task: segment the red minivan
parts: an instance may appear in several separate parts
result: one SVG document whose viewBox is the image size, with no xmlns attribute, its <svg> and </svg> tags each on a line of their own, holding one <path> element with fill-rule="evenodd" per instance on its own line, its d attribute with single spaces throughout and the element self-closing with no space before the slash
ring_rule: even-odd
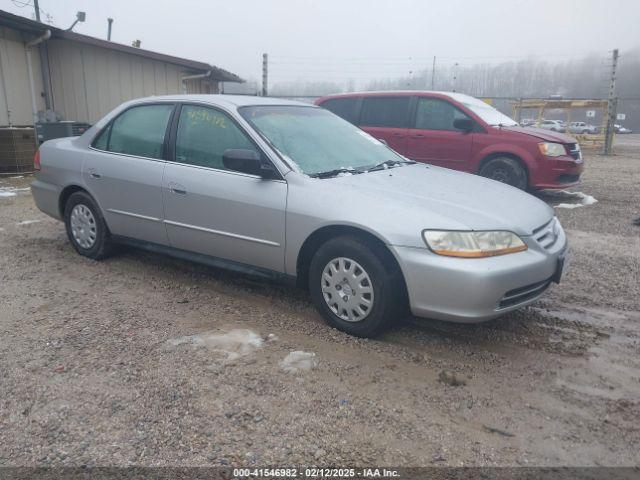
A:
<svg viewBox="0 0 640 480">
<path fill-rule="evenodd" d="M 563 134 L 537 128 L 521 127 L 516 122 L 483 101 L 467 95 L 451 92 L 363 92 L 326 96 L 318 99 L 316 103 L 358 126 L 376 138 L 384 141 L 392 148 L 407 158 L 417 161 L 477 174 L 524 189 L 564 188 L 578 183 L 584 165 L 579 145 L 575 139 Z"/>
</svg>

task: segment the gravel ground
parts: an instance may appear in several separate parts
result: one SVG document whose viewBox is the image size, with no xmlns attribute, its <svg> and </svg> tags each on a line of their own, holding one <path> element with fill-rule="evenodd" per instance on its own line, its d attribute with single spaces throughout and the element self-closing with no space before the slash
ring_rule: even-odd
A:
<svg viewBox="0 0 640 480">
<path fill-rule="evenodd" d="M 307 293 L 136 250 L 125 250 L 109 260 L 97 263 L 76 255 L 67 242 L 62 224 L 39 213 L 25 188 L 29 177 L 0 179 L 0 466 L 255 465 L 385 465 L 392 466 L 637 465 L 640 451 L 640 299 L 639 290 L 640 228 L 632 223 L 640 214 L 640 139 L 630 134 L 612 158 L 588 154 L 584 183 L 573 189 L 594 196 L 598 203 L 574 209 L 556 209 L 574 249 L 571 268 L 563 284 L 555 287 L 535 305 L 486 324 L 467 326 L 410 318 L 377 340 L 355 339 L 326 326 L 312 308 Z M 559 198 L 542 196 L 550 202 L 560 203 Z"/>
</svg>

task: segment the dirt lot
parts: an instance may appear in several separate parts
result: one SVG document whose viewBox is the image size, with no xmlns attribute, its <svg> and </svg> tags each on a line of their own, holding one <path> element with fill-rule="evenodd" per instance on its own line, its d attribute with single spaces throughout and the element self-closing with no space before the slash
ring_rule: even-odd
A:
<svg viewBox="0 0 640 480">
<path fill-rule="evenodd" d="M 598 203 L 573 209 L 557 208 L 573 249 L 572 265 L 564 284 L 554 288 L 536 305 L 487 324 L 466 326 L 411 318 L 377 340 L 358 340 L 327 327 L 315 313 L 306 293 L 131 249 L 99 264 L 76 255 L 68 243 L 62 225 L 37 211 L 26 188 L 30 178 L 0 178 L 0 290 L 0 466 L 63 465 L 386 465 L 390 466 L 473 465 L 639 465 L 640 437 L 640 230 L 632 221 L 640 216 L 640 138 L 628 135 L 614 157 L 588 156 L 584 183 L 575 189 L 595 197 Z M 286 371 L 279 364 L 291 351 L 314 352 L 312 370 Z M 232 338 L 213 336 L 244 328 L 256 333 L 234 332 Z"/>
</svg>

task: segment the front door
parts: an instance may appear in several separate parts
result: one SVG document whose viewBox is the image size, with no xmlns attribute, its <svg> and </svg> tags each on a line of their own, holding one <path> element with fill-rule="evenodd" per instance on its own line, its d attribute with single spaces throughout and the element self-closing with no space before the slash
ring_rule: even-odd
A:
<svg viewBox="0 0 640 480">
<path fill-rule="evenodd" d="M 217 109 L 198 105 L 183 105 L 180 110 L 175 138 L 175 153 L 166 166 L 162 187 L 165 210 L 165 222 L 171 246 L 182 249 L 281 272 L 284 270 L 285 224 L 287 185 L 283 179 L 271 180 L 263 179 L 257 176 L 227 170 L 222 163 L 223 153 L 228 149 L 253 149 L 262 155 L 258 148 L 228 114 Z"/>
<path fill-rule="evenodd" d="M 469 118 L 466 114 L 447 101 L 441 99 L 426 97 L 418 97 L 414 122 L 408 131 L 407 150 L 406 156 L 413 160 L 458 170 L 469 171 L 470 165 L 470 158 L 474 134 L 456 129 L 453 125 L 454 121 L 459 118 Z"/>
<path fill-rule="evenodd" d="M 111 233 L 164 245 L 168 244 L 166 230 L 163 221 L 162 192 L 161 187 L 164 168 L 163 150 L 165 135 L 174 104 L 155 104 L 138 106 L 126 110 L 113 120 L 99 135 L 86 155 L 82 170 L 83 179 L 91 195 L 96 199 Z"/>
</svg>

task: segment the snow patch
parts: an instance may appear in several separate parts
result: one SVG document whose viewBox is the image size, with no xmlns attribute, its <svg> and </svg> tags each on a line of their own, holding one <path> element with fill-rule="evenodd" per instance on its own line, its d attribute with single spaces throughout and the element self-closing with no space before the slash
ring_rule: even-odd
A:
<svg viewBox="0 0 640 480">
<path fill-rule="evenodd" d="M 554 208 L 560 208 L 571 209 L 594 204 L 598 202 L 594 197 L 581 192 L 574 192 L 563 190 L 561 191 L 545 191 L 544 195 L 548 197 L 556 198 L 560 200 L 570 200 L 574 202 L 570 203 L 560 203 L 554 206 Z"/>
<path fill-rule="evenodd" d="M 316 367 L 317 363 L 315 360 L 315 353 L 300 351 L 291 351 L 280 363 L 280 368 L 287 373 L 297 373 L 297 372 L 310 370 Z"/>
<path fill-rule="evenodd" d="M 41 220 L 33 219 L 35 220 L 24 220 L 17 223 L 17 225 L 27 225 L 41 222 Z"/>
<path fill-rule="evenodd" d="M 31 189 L 27 187 L 25 188 L 17 188 L 9 186 L 10 187 L 0 187 L 0 197 L 13 197 L 17 195 L 18 193 L 25 192 L 30 190 Z"/>
<path fill-rule="evenodd" d="M 189 344 L 199 346 L 203 346 L 225 354 L 228 360 L 232 360 L 248 354 L 263 346 L 264 342 L 263 338 L 253 331 L 246 329 L 235 329 L 221 335 L 220 333 L 204 332 L 200 334 L 176 338 L 168 341 L 168 345 L 175 346 L 183 344 Z"/>
</svg>

